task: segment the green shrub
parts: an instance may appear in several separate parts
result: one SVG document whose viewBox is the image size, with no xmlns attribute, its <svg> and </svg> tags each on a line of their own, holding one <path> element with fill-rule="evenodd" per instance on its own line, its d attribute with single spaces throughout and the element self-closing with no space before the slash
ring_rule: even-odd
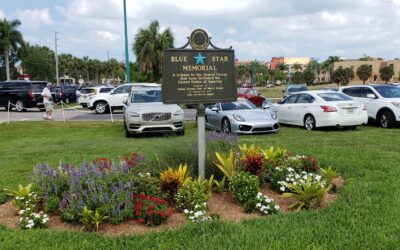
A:
<svg viewBox="0 0 400 250">
<path fill-rule="evenodd" d="M 199 181 L 195 180 L 195 181 L 190 180 L 185 182 L 185 183 L 179 190 L 175 197 L 176 204 L 177 208 L 181 210 L 182 212 L 184 209 L 193 210 L 194 210 L 195 206 L 201 204 L 207 203 L 209 198 L 207 187 L 204 182 Z"/>
<path fill-rule="evenodd" d="M 50 196 L 45 200 L 44 209 L 47 213 L 48 212 L 52 213 L 56 211 L 59 207 L 60 202 L 60 198 L 57 196 Z"/>
<path fill-rule="evenodd" d="M 98 231 L 101 223 L 109 217 L 107 216 L 102 215 L 97 209 L 95 212 L 89 209 L 85 206 L 84 207 L 81 216 L 81 217 L 80 221 L 83 225 L 82 229 L 86 231 Z"/>
<path fill-rule="evenodd" d="M 292 191 L 281 194 L 284 198 L 293 198 L 297 200 L 287 207 L 296 209 L 294 210 L 308 209 L 320 206 L 320 205 L 325 194 L 330 190 L 331 186 L 329 186 L 326 188 L 318 182 L 313 181 L 311 175 L 308 175 L 306 181 L 302 182 L 296 182 L 296 184 L 282 182 L 284 183 L 282 184 Z"/>
<path fill-rule="evenodd" d="M 231 179 L 229 183 L 229 189 L 233 194 L 237 202 L 241 204 L 245 204 L 248 200 L 254 198 L 260 190 L 260 182 L 258 177 L 251 174 L 247 172 L 239 171 L 231 178 Z"/>
<path fill-rule="evenodd" d="M 72 210 L 65 210 L 60 216 L 61 221 L 66 223 L 75 222 L 79 221 L 79 214 Z"/>
<path fill-rule="evenodd" d="M 132 188 L 133 193 L 138 194 L 144 194 L 150 196 L 158 196 L 159 194 L 159 187 L 160 183 L 159 179 L 150 175 L 150 173 L 139 173 L 137 176 L 133 176 L 131 180 L 132 180 L 133 184 L 133 190 Z"/>
</svg>

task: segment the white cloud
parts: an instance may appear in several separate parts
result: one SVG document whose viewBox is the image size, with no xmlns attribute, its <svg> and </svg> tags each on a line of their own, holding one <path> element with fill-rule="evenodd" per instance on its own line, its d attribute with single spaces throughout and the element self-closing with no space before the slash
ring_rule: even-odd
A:
<svg viewBox="0 0 400 250">
<path fill-rule="evenodd" d="M 95 31 L 95 33 L 98 38 L 112 42 L 116 41 L 121 38 L 120 37 L 120 36 L 109 31 L 105 31 L 103 30 L 101 31 Z"/>
<path fill-rule="evenodd" d="M 44 25 L 49 25 L 53 24 L 53 20 L 52 19 L 48 8 L 44 8 L 46 9 L 33 9 L 19 10 L 17 11 L 17 15 L 18 19 L 20 19 L 22 24 L 33 28 L 37 28 Z"/>
<path fill-rule="evenodd" d="M 0 9 L 0 19 L 6 18 L 5 17 L 5 15 L 2 9 Z"/>
<path fill-rule="evenodd" d="M 344 15 L 341 13 L 335 13 L 333 14 L 326 11 L 323 11 L 321 14 L 322 19 L 327 21 L 329 22 L 342 24 L 346 23 L 346 19 Z"/>
<path fill-rule="evenodd" d="M 238 32 L 237 31 L 236 29 L 232 27 L 229 27 L 225 29 L 225 33 L 229 35 L 234 35 Z"/>
</svg>

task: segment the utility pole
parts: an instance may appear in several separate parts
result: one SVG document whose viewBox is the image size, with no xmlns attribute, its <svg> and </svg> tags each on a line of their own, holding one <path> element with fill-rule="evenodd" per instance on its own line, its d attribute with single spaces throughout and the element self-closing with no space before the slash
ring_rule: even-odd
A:
<svg viewBox="0 0 400 250">
<path fill-rule="evenodd" d="M 126 0 L 123 0 L 124 14 L 124 23 L 125 41 L 125 57 L 126 75 L 126 82 L 129 83 L 130 83 L 130 72 L 129 57 L 128 42 L 127 25 L 126 8 Z"/>
<path fill-rule="evenodd" d="M 59 74 L 58 59 L 58 54 L 57 50 L 58 46 L 57 42 L 58 40 L 57 36 L 58 32 L 55 31 L 55 54 L 56 70 L 56 85 L 59 85 Z"/>
</svg>

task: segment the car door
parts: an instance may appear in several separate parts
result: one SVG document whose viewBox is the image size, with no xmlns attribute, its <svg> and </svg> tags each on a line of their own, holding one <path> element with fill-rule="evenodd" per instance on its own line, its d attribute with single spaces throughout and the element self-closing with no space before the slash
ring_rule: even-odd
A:
<svg viewBox="0 0 400 250">
<path fill-rule="evenodd" d="M 288 114 L 292 120 L 293 124 L 299 125 L 303 125 L 303 121 L 306 114 L 310 113 L 314 115 L 315 118 L 315 114 L 313 114 L 313 104 L 312 103 L 316 100 L 313 96 L 309 94 L 304 93 L 302 94 L 298 94 L 299 97 L 297 98 L 296 102 L 292 107 Z"/>
<path fill-rule="evenodd" d="M 286 98 L 280 103 L 276 106 L 278 111 L 277 112 L 278 118 L 280 122 L 285 123 L 292 124 L 291 120 L 294 119 L 290 117 L 291 115 L 292 109 L 298 97 L 298 94 L 293 94 Z"/>
<path fill-rule="evenodd" d="M 220 113 L 221 111 L 219 103 L 212 105 L 208 107 L 210 112 L 208 113 L 207 114 L 206 120 L 210 127 L 211 127 L 214 129 L 220 129 L 219 120 Z M 217 108 L 218 110 L 219 111 L 214 111 L 210 110 L 213 108 Z"/>
<path fill-rule="evenodd" d="M 109 93 L 108 100 L 110 106 L 115 107 L 122 107 L 123 105 L 123 101 L 127 99 L 131 88 L 131 85 L 124 85 L 114 89 L 113 91 Z"/>
<path fill-rule="evenodd" d="M 376 119 L 376 114 L 379 108 L 379 103 L 377 94 L 373 92 L 373 91 L 370 87 L 364 86 L 366 87 L 355 87 L 343 89 L 343 91 L 342 92 L 352 97 L 356 101 L 360 102 L 366 105 L 368 116 L 368 117 Z M 376 98 L 374 99 L 366 97 L 370 94 L 373 94 Z"/>
</svg>

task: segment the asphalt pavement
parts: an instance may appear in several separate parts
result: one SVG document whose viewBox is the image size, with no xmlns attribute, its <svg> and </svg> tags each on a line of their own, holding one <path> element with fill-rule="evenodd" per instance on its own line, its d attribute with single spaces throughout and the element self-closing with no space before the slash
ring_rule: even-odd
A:
<svg viewBox="0 0 400 250">
<path fill-rule="evenodd" d="M 95 111 L 90 111 L 92 110 L 77 108 L 79 109 L 68 109 L 64 110 L 64 116 L 62 109 L 54 109 L 54 121 L 63 121 L 65 116 L 65 121 L 111 121 L 111 114 L 96 114 Z M 23 112 L 10 111 L 9 113 L 4 109 L 0 109 L 0 123 L 7 122 L 9 117 L 10 121 L 38 121 L 43 120 L 44 111 L 40 111 L 35 108 L 31 109 L 27 109 L 27 111 Z M 195 120 L 196 114 L 196 109 L 185 109 L 184 112 L 185 120 Z M 113 111 L 112 116 L 114 121 L 123 121 L 123 114 L 122 110 Z"/>
</svg>

